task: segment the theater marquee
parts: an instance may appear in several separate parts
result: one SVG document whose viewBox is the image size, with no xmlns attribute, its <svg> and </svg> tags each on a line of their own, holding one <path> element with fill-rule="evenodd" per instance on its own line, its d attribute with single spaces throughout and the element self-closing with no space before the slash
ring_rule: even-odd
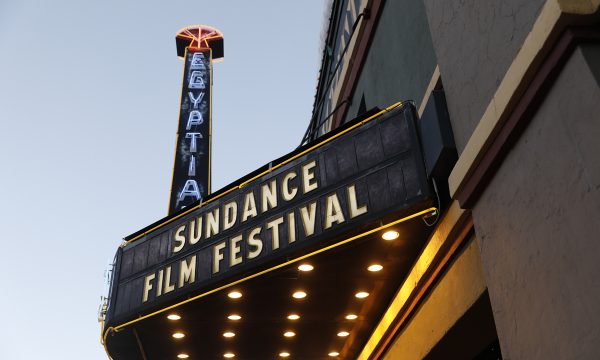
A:
<svg viewBox="0 0 600 360">
<path fill-rule="evenodd" d="M 311 144 L 275 161 L 205 199 L 201 206 L 197 203 L 156 223 L 127 238 L 128 243 L 117 252 L 115 280 L 112 285 L 107 321 L 112 326 L 125 322 L 272 267 L 321 249 L 399 218 L 429 209 L 432 203 L 415 128 L 415 112 L 411 105 L 393 107 L 369 119 L 355 121 L 330 134 L 317 144 Z"/>
</svg>

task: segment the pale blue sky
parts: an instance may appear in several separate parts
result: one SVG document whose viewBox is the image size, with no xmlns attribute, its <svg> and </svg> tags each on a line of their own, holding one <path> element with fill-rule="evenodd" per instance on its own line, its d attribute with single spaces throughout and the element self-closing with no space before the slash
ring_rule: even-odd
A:
<svg viewBox="0 0 600 360">
<path fill-rule="evenodd" d="M 103 271 L 120 243 L 121 238 L 166 215 L 176 132 L 182 64 L 175 54 L 174 35 L 180 27 L 201 23 L 219 28 L 225 35 L 225 61 L 215 65 L 213 97 L 213 191 L 297 147 L 310 118 L 320 57 L 320 35 L 324 14 L 323 0 L 283 1 L 168 1 L 0 0 L 0 268 L 2 272 L 0 291 L 0 359 L 14 360 L 25 359 L 107 359 L 99 342 L 100 329 L 95 317 L 103 285 Z"/>
</svg>

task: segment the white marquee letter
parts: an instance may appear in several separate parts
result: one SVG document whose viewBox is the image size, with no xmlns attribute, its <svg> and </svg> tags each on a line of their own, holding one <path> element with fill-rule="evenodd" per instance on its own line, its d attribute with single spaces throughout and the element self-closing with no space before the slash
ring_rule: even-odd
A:
<svg viewBox="0 0 600 360">
<path fill-rule="evenodd" d="M 198 139 L 202 139 L 204 137 L 200 134 L 202 133 L 186 133 L 186 139 L 191 139 L 190 144 L 190 152 L 194 153 L 197 152 L 197 144 L 196 140 Z"/>
<path fill-rule="evenodd" d="M 148 299 L 149 292 L 153 287 L 151 281 L 154 280 L 155 276 L 155 274 L 153 273 L 149 275 L 145 276 L 144 289 L 142 302 L 146 302 Z"/>
<path fill-rule="evenodd" d="M 206 231 L 205 238 L 207 239 L 213 235 L 217 235 L 219 232 L 219 228 L 220 210 L 219 208 L 215 208 L 215 209 L 211 211 L 206 213 L 205 218 L 205 225 Z"/>
<path fill-rule="evenodd" d="M 194 180 L 187 180 L 183 188 L 178 197 L 178 201 L 183 201 L 186 197 L 191 196 L 195 198 L 195 200 L 199 200 L 200 198 L 200 193 L 197 182 Z"/>
<path fill-rule="evenodd" d="M 276 184 L 276 180 L 273 180 L 267 184 L 263 184 L 261 188 L 261 192 L 262 196 L 261 200 L 262 212 L 268 211 L 270 207 L 272 209 L 277 207 L 277 199 Z"/>
<path fill-rule="evenodd" d="M 347 188 L 349 206 L 350 218 L 353 218 L 363 214 L 367 212 L 368 211 L 367 206 L 366 204 L 359 207 L 357 203 L 357 199 L 355 185 L 352 185 Z"/>
<path fill-rule="evenodd" d="M 205 94 L 204 92 L 201 92 L 197 95 L 199 96 L 195 98 L 192 92 L 191 91 L 187 93 L 191 102 L 192 100 L 193 105 L 193 109 L 198 109 L 198 104 L 201 103 L 202 100 Z"/>
<path fill-rule="evenodd" d="M 326 202 L 325 221 L 324 228 L 327 229 L 331 227 L 335 223 L 341 223 L 345 221 L 338 198 L 336 193 L 334 193 L 326 198 Z"/>
<path fill-rule="evenodd" d="M 190 130 L 192 126 L 197 125 L 201 125 L 204 121 L 202 114 L 197 110 L 192 110 L 189 115 L 186 127 L 186 130 Z"/>
<path fill-rule="evenodd" d="M 185 283 L 195 283 L 196 267 L 196 254 L 190 258 L 189 264 L 185 259 L 181 260 L 180 265 L 180 270 L 178 287 L 180 288 L 184 286 Z"/>
<path fill-rule="evenodd" d="M 226 245 L 224 241 L 214 246 L 213 246 L 213 268 L 212 270 L 213 274 L 219 272 L 220 270 L 220 261 L 223 260 L 224 256 L 221 251 Z"/>
<path fill-rule="evenodd" d="M 308 205 L 308 209 L 306 206 L 301 208 L 300 209 L 301 216 L 306 236 L 313 235 L 315 230 L 315 224 L 316 216 L 315 218 L 316 208 L 316 202 L 313 202 Z"/>
<path fill-rule="evenodd" d="M 174 290 L 175 289 L 175 285 L 171 283 L 171 266 L 167 266 L 165 270 L 164 287 L 163 285 L 164 290 L 164 294 L 166 294 Z"/>
<path fill-rule="evenodd" d="M 203 72 L 201 71 L 192 71 L 192 73 L 190 77 L 189 86 L 187 86 L 191 89 L 204 89 L 205 85 L 204 81 L 202 77 Z"/>
<path fill-rule="evenodd" d="M 304 193 L 305 194 L 313 190 L 317 189 L 318 185 L 316 179 L 315 180 L 315 181 L 311 183 L 311 182 L 315 177 L 314 170 L 310 171 L 316 166 L 316 161 L 314 160 L 309 163 L 302 166 L 303 187 Z"/>
<path fill-rule="evenodd" d="M 190 163 L 188 169 L 188 176 L 192 177 L 196 175 L 196 161 L 195 156 L 191 156 L 190 161 Z"/>
<path fill-rule="evenodd" d="M 243 212 L 242 215 L 242 222 L 246 221 L 249 217 L 253 217 L 257 216 L 257 212 L 254 195 L 253 192 L 250 192 L 245 195 Z"/>
<path fill-rule="evenodd" d="M 202 233 L 202 218 L 203 217 L 199 216 L 195 219 L 192 219 L 189 223 L 189 241 L 190 245 L 194 245 L 195 244 L 201 239 Z"/>
<path fill-rule="evenodd" d="M 296 177 L 296 173 L 292 171 L 292 172 L 286 174 L 282 181 L 282 196 L 285 201 L 289 201 L 293 199 L 296 196 L 297 192 L 297 188 L 292 188 L 290 191 L 289 185 L 289 181 L 294 178 Z"/>
<path fill-rule="evenodd" d="M 292 243 L 295 242 L 296 238 L 295 218 L 295 216 L 294 212 L 290 212 L 289 214 L 288 212 L 288 243 Z"/>
<path fill-rule="evenodd" d="M 230 228 L 236 223 L 237 217 L 237 202 L 236 204 L 235 200 L 224 205 L 223 212 L 224 212 L 223 229 L 224 230 L 226 230 Z"/>
<path fill-rule="evenodd" d="M 248 245 L 256 248 L 252 251 L 248 251 L 248 259 L 252 259 L 259 255 L 261 253 L 263 246 L 262 240 L 257 236 L 261 232 L 261 228 L 257 226 L 257 228 L 252 229 L 248 235 Z"/>
<path fill-rule="evenodd" d="M 232 267 L 241 263 L 242 263 L 242 257 L 237 255 L 241 252 L 241 248 L 239 244 L 239 243 L 242 239 L 242 235 L 238 235 L 230 239 L 230 267 Z"/>
<path fill-rule="evenodd" d="M 273 220 L 267 223 L 266 226 L 267 229 L 272 229 L 272 250 L 278 249 L 280 244 L 279 237 L 279 225 L 281 225 L 284 221 L 283 217 L 279 217 L 279 218 Z"/>
<path fill-rule="evenodd" d="M 179 243 L 173 249 L 173 253 L 177 253 L 178 252 L 184 247 L 186 239 L 185 236 L 181 235 L 181 232 L 185 230 L 185 225 L 181 225 L 175 232 L 174 241 Z"/>
<path fill-rule="evenodd" d="M 191 62 L 190 67 L 192 69 L 199 69 L 203 70 L 206 68 L 204 62 L 205 58 L 204 53 L 200 52 L 197 52 L 193 53 Z"/>
</svg>

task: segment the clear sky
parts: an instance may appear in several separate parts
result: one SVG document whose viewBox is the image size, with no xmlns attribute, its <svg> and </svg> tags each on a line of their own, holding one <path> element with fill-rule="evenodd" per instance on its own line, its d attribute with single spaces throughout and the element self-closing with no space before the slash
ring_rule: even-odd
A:
<svg viewBox="0 0 600 360">
<path fill-rule="evenodd" d="M 296 148 L 310 119 L 320 59 L 320 35 L 325 12 L 323 0 L 283 1 L 239 1 L 59 0 L 0 0 L 0 359 L 14 360 L 25 359 L 107 359 L 99 341 L 100 329 L 95 317 L 103 287 L 103 273 L 123 237 L 166 215 L 174 149 L 183 62 L 176 57 L 174 35 L 180 27 L 201 23 L 219 28 L 225 36 L 225 60 L 214 65 L 213 110 L 213 191 L 222 187 L 258 167 Z"/>
</svg>

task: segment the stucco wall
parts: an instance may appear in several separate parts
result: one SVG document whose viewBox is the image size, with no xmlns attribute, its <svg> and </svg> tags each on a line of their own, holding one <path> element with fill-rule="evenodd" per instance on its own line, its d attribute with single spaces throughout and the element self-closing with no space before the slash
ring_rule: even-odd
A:
<svg viewBox="0 0 600 360">
<path fill-rule="evenodd" d="M 434 46 L 446 95 L 450 117 L 453 126 L 454 136 L 459 154 L 463 150 L 503 77 L 530 30 L 545 0 L 423 0 L 426 10 Z"/>
<path fill-rule="evenodd" d="M 483 266 L 504 359 L 597 359 L 600 340 L 600 113 L 600 89 L 597 76 L 600 72 L 600 44 L 576 49 L 528 127 L 508 155 L 473 210 L 473 215 Z"/>
<path fill-rule="evenodd" d="M 404 329 L 395 340 L 382 359 L 389 360 L 400 359 L 407 360 L 419 360 L 424 358 L 430 351 L 445 335 L 449 330 L 468 310 L 486 290 L 476 241 L 472 238 L 461 254 L 460 253 L 432 291 L 424 301 Z"/>
</svg>

